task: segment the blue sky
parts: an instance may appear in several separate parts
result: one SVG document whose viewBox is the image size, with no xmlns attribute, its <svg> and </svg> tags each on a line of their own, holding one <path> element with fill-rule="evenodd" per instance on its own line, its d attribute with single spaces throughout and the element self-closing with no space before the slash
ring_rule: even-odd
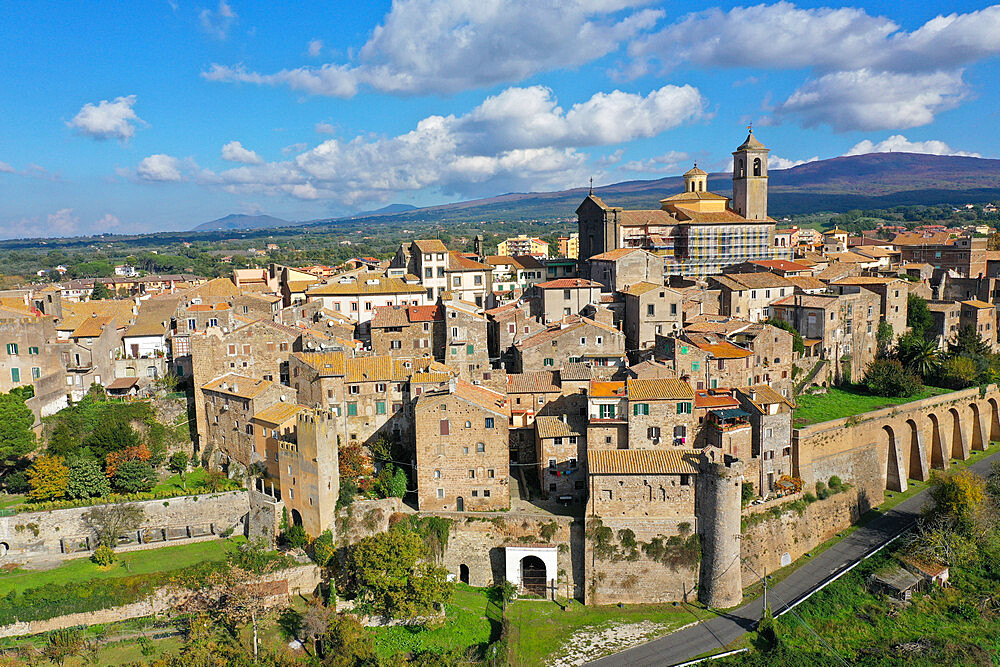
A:
<svg viewBox="0 0 1000 667">
<path fill-rule="evenodd" d="M 758 137 L 772 149 L 772 167 L 854 153 L 891 150 L 1000 156 L 998 69 L 1000 6 L 955 1 L 944 14 L 931 3 L 872 2 L 843 5 L 779 2 L 754 5 L 633 1 L 409 0 L 386 2 L 277 3 L 236 0 L 200 2 L 150 0 L 136 3 L 6 3 L 0 35 L 0 237 L 185 229 L 231 212 L 261 212 L 295 220 L 341 215 L 394 203 L 425 205 L 517 191 L 546 190 L 682 173 L 692 162 L 721 171 L 752 120 Z"/>
</svg>

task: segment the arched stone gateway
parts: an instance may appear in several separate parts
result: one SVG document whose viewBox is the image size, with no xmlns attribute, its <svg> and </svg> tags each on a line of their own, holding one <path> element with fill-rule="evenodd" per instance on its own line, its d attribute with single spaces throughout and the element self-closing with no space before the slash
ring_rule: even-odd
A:
<svg viewBox="0 0 1000 667">
<path fill-rule="evenodd" d="M 291 514 L 292 521 L 293 525 L 298 526 L 302 526 L 303 524 L 302 517 L 300 513 L 297 509 L 292 509 Z"/>
<path fill-rule="evenodd" d="M 468 585 L 470 582 L 470 571 L 468 565 L 462 563 L 459 567 L 459 578 L 460 582 Z"/>
<path fill-rule="evenodd" d="M 977 403 L 973 402 L 969 406 L 971 426 L 970 431 L 970 449 L 981 451 L 988 448 L 989 432 L 989 425 L 986 420 L 986 416 Z"/>
<path fill-rule="evenodd" d="M 953 407 L 949 409 L 952 425 L 952 435 L 951 458 L 965 460 L 969 459 L 970 451 L 966 428 L 965 430 L 962 419 L 957 409 Z"/>
<path fill-rule="evenodd" d="M 928 458 L 925 447 L 923 433 L 916 423 L 913 419 L 908 419 L 906 423 L 910 431 L 910 441 L 908 461 L 908 471 L 907 478 L 925 482 L 929 477 L 928 464 Z"/>
<path fill-rule="evenodd" d="M 547 597 L 554 590 L 558 568 L 557 546 L 532 546 L 508 545 L 504 547 L 505 557 L 505 578 L 517 587 L 518 592 L 522 594 L 528 593 Z"/>
<path fill-rule="evenodd" d="M 887 489 L 892 491 L 903 492 L 907 490 L 907 480 L 903 462 L 904 460 L 894 431 L 891 426 L 887 425 L 883 427 L 883 431 L 887 440 L 887 463 L 885 476 Z"/>
<path fill-rule="evenodd" d="M 940 469 L 945 470 L 949 467 L 950 459 L 945 444 L 945 440 L 939 418 L 936 414 L 932 413 L 928 415 L 931 430 L 930 447 L 930 463 L 932 469 Z"/>
<path fill-rule="evenodd" d="M 536 556 L 527 556 L 522 559 L 520 564 L 521 576 L 521 584 L 522 588 L 525 592 L 543 597 L 546 595 L 547 583 L 547 577 L 546 568 L 544 562 Z"/>
</svg>

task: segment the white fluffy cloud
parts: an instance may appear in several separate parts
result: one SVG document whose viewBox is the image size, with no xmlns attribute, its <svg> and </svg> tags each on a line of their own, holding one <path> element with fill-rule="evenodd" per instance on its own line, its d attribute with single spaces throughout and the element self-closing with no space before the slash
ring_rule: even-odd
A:
<svg viewBox="0 0 1000 667">
<path fill-rule="evenodd" d="M 217 173 L 191 166 L 186 169 L 198 182 L 238 193 L 286 194 L 301 199 L 328 199 L 351 205 L 383 201 L 406 191 L 432 188 L 449 195 L 476 196 L 514 190 L 555 188 L 585 183 L 593 168 L 581 147 L 610 145 L 653 136 L 702 116 L 705 103 L 697 88 L 667 85 L 644 96 L 617 91 L 601 93 L 563 110 L 549 89 L 540 86 L 508 89 L 488 98 L 465 115 L 427 116 L 408 133 L 384 138 L 358 137 L 348 141 L 332 138 L 285 161 L 240 166 Z M 139 166 L 137 173 L 148 180 L 181 180 L 181 163 L 168 156 L 150 156 L 144 162 L 159 157 L 162 164 Z"/>
<path fill-rule="evenodd" d="M 786 169 L 808 163 L 818 161 L 820 157 L 816 156 L 803 160 L 796 160 L 784 158 L 773 154 L 768 157 L 768 165 L 769 169 Z"/>
<path fill-rule="evenodd" d="M 644 160 L 636 161 L 631 161 L 621 165 L 620 169 L 627 172 L 648 173 L 669 173 L 676 172 L 691 158 L 687 152 L 669 151 L 667 153 Z"/>
<path fill-rule="evenodd" d="M 307 46 L 307 52 L 310 57 L 317 57 L 321 55 L 324 44 L 322 40 L 314 39 L 309 42 Z"/>
<path fill-rule="evenodd" d="M 133 108 L 137 100 L 135 94 L 116 98 L 112 101 L 103 100 L 96 104 L 90 103 L 85 104 L 71 121 L 66 124 L 80 134 L 99 140 L 103 140 L 115 138 L 126 142 L 134 136 L 136 124 L 144 122 L 137 116 Z"/>
<path fill-rule="evenodd" d="M 246 164 L 259 164 L 265 162 L 257 153 L 242 146 L 241 142 L 237 141 L 231 141 L 222 147 L 221 154 L 222 159 L 228 161 Z"/>
<path fill-rule="evenodd" d="M 577 67 L 618 50 L 623 42 L 652 27 L 664 11 L 639 8 L 649 0 L 579 0 L 557 3 L 499 0 L 487 3 L 470 0 L 398 0 L 360 51 L 357 65 L 330 63 L 317 68 L 303 67 L 267 74 L 216 64 L 202 74 L 209 80 L 242 82 L 269 85 L 282 85 L 311 94 L 344 97 L 354 96 L 359 85 L 366 84 L 379 91 L 404 94 L 449 93 L 523 79 L 540 71 Z"/>
<path fill-rule="evenodd" d="M 239 17 L 229 4 L 224 0 L 220 0 L 216 10 L 205 8 L 199 14 L 199 23 L 203 31 L 216 38 L 222 40 L 227 38 L 230 30 Z"/>
<path fill-rule="evenodd" d="M 143 180 L 153 182 L 174 182 L 182 180 L 181 163 L 179 159 L 165 154 L 153 154 L 141 160 L 136 169 L 137 176 Z"/>
<path fill-rule="evenodd" d="M 937 140 L 917 141 L 910 141 L 905 136 L 896 134 L 889 137 L 877 143 L 867 139 L 858 143 L 844 154 L 848 156 L 884 152 L 897 152 L 920 153 L 939 155 L 951 155 L 975 157 L 983 157 L 978 153 L 955 150 L 945 142 Z"/>
<path fill-rule="evenodd" d="M 80 219 L 74 213 L 73 209 L 65 208 L 47 216 L 47 224 L 45 230 L 46 236 L 55 236 L 55 237 L 72 235 L 76 230 Z"/>
<path fill-rule="evenodd" d="M 806 127 L 827 124 L 837 131 L 864 130 L 878 130 L 916 127 L 932 122 L 935 114 L 956 107 L 968 93 L 960 72 L 894 73 L 860 70 L 831 73 L 805 83 L 777 108 L 778 115 L 796 115 Z"/>
</svg>

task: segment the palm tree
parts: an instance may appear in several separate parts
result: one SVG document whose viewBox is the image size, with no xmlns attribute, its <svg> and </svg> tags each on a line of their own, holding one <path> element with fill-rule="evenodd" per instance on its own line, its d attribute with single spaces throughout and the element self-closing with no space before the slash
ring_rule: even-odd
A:
<svg viewBox="0 0 1000 667">
<path fill-rule="evenodd" d="M 911 371 L 925 377 L 933 373 L 940 364 L 940 352 L 936 342 L 914 337 L 907 339 L 901 337 L 897 351 L 898 359 Z"/>
</svg>

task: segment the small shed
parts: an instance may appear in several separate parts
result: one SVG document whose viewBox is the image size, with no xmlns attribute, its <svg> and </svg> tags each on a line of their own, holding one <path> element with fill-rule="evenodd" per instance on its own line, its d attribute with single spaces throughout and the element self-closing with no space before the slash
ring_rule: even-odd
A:
<svg viewBox="0 0 1000 667">
<path fill-rule="evenodd" d="M 105 387 L 105 391 L 109 396 L 122 398 L 131 397 L 135 397 L 139 392 L 138 378 L 134 377 L 125 377 L 116 379 L 110 384 Z"/>
<path fill-rule="evenodd" d="M 922 578 L 929 583 L 947 587 L 949 576 L 949 567 L 946 565 L 937 561 L 921 559 L 913 556 L 904 556 L 899 559 L 905 568 L 913 574 Z"/>
<path fill-rule="evenodd" d="M 907 601 L 911 599 L 913 592 L 918 590 L 924 580 L 900 566 L 893 566 L 872 574 L 869 578 L 869 587 L 874 592 L 883 592 L 898 599 Z"/>
</svg>

